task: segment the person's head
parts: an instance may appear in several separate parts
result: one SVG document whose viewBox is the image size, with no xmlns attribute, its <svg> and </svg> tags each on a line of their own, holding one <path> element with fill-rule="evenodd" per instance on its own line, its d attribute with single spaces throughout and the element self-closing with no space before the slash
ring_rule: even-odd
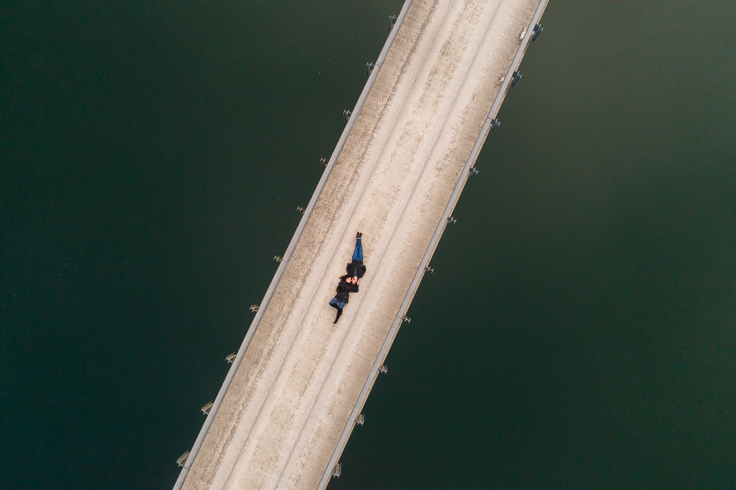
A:
<svg viewBox="0 0 736 490">
<path fill-rule="evenodd" d="M 349 276 L 348 275 L 345 279 L 345 281 L 349 284 L 353 283 L 353 278 Z"/>
</svg>

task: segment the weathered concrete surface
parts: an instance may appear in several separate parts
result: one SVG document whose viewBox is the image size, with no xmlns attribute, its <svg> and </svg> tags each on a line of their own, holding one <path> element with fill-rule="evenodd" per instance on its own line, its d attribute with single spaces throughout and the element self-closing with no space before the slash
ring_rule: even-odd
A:
<svg viewBox="0 0 736 490">
<path fill-rule="evenodd" d="M 414 0 L 347 140 L 289 262 L 185 480 L 183 488 L 315 488 L 321 478 L 423 256 L 519 45 L 521 32 L 527 27 L 540 0 L 481 0 L 447 1 Z M 361 282 L 361 293 L 352 295 L 338 326 L 331 324 L 336 311 L 327 305 L 351 255 L 356 231 L 362 231 L 368 273 Z"/>
</svg>

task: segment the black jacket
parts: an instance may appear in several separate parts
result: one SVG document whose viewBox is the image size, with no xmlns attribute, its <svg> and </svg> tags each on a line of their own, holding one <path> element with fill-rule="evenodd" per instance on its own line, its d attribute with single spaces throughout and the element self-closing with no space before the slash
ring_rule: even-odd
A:
<svg viewBox="0 0 736 490">
<path fill-rule="evenodd" d="M 359 292 L 359 286 L 354 284 L 348 284 L 345 280 L 341 280 L 336 289 L 336 297 L 340 302 L 347 303 L 349 302 L 349 293 L 354 292 L 356 293 Z"/>
<path fill-rule="evenodd" d="M 351 277 L 355 277 L 362 278 L 366 271 L 366 267 L 364 266 L 362 261 L 354 260 L 350 263 L 348 263 L 346 268 L 347 272 Z"/>
</svg>

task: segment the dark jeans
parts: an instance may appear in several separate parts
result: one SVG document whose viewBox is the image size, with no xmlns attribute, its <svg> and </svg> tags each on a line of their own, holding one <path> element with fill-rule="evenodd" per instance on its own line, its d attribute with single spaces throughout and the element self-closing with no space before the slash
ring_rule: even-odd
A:
<svg viewBox="0 0 736 490">
<path fill-rule="evenodd" d="M 336 298 L 338 297 L 334 297 L 330 302 L 329 304 L 332 305 L 337 305 L 337 308 L 342 309 L 346 304 L 347 303 L 341 302 Z"/>
<path fill-rule="evenodd" d="M 363 252 L 361 238 L 357 237 L 359 238 L 356 238 L 356 243 L 354 253 L 352 259 L 353 260 L 358 260 L 362 262 L 363 260 Z"/>
</svg>

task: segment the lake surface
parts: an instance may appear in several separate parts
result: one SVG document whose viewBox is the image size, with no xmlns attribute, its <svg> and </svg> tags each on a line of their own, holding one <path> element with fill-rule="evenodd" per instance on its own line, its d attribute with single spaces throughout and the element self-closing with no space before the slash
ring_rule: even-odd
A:
<svg viewBox="0 0 736 490">
<path fill-rule="evenodd" d="M 727 2 L 552 2 L 543 17 L 544 32 L 528 51 L 520 68 L 524 78 L 509 93 L 499 115 L 503 125 L 488 139 L 477 164 L 481 174 L 469 182 L 432 262 L 435 272 L 425 278 L 387 359 L 388 373 L 379 378 L 365 407 L 366 424 L 355 429 L 341 460 L 342 475 L 330 489 L 479 488 L 733 488 L 736 295 L 736 35 L 736 4 Z M 247 307 L 260 301 L 300 218 L 295 206 L 305 206 L 343 129 L 342 110 L 352 108 L 365 82 L 365 63 L 376 59 L 387 36 L 387 16 L 398 13 L 403 2 L 175 2 L 78 2 L 67 6 L 22 1 L 0 7 L 0 319 L 0 488 L 171 488 L 179 472 L 174 461 L 192 445 L 204 420 L 199 408 L 215 398 L 229 366 L 224 356 L 237 350 L 253 317 Z"/>
</svg>

